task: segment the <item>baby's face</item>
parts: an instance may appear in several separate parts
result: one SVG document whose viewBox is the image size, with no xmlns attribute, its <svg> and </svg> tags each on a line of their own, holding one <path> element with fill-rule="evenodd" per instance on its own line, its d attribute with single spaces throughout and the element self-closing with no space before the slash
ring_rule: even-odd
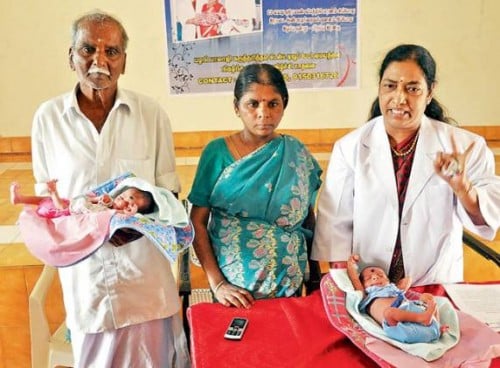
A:
<svg viewBox="0 0 500 368">
<path fill-rule="evenodd" d="M 123 192 L 114 199 L 113 206 L 114 209 L 121 210 L 131 209 L 135 205 L 138 212 L 140 212 L 147 208 L 149 204 L 147 200 L 141 192 L 134 188 L 129 188 Z"/>
<path fill-rule="evenodd" d="M 362 281 L 364 289 L 371 286 L 384 286 L 389 284 L 389 280 L 385 272 L 379 267 L 373 267 L 369 266 L 364 269 L 361 273 L 360 277 Z"/>
</svg>

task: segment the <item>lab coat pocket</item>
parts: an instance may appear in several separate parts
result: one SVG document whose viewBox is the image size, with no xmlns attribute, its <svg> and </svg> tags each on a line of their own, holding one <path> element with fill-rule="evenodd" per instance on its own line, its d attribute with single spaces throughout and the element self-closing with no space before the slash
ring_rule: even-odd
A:
<svg viewBox="0 0 500 368">
<path fill-rule="evenodd" d="M 429 215 L 433 217 L 432 223 L 440 223 L 440 226 L 450 226 L 452 219 L 452 210 L 454 207 L 454 199 L 453 192 L 447 183 L 443 181 L 433 183 L 427 186 L 425 190 L 425 200 L 424 205 L 428 207 L 426 211 Z"/>
</svg>

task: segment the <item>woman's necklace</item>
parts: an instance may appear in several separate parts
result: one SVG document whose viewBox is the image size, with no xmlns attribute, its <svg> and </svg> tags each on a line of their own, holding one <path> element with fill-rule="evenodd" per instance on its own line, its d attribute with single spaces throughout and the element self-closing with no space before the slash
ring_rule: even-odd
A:
<svg viewBox="0 0 500 368">
<path fill-rule="evenodd" d="M 238 133 L 229 135 L 226 141 L 229 141 L 233 155 L 233 157 L 239 159 L 244 157 L 254 152 L 255 152 L 268 143 L 268 142 L 276 137 L 275 133 L 267 138 L 265 141 L 257 142 L 250 141 L 244 138 L 244 132 L 240 132 Z"/>
<path fill-rule="evenodd" d="M 229 141 L 230 141 L 236 155 L 235 156 L 236 159 L 241 159 L 243 156 L 239 150 L 237 146 L 238 146 L 234 139 L 232 133 L 229 137 Z"/>
<path fill-rule="evenodd" d="M 229 140 L 234 150 L 235 158 L 240 159 L 250 154 L 262 146 L 260 145 L 250 144 L 245 141 L 242 136 L 242 132 L 230 135 Z"/>
<path fill-rule="evenodd" d="M 399 151 L 395 149 L 395 148 L 391 146 L 391 149 L 395 156 L 396 155 L 398 157 L 405 157 L 414 151 L 414 148 L 415 150 L 417 139 L 418 141 L 419 132 L 417 132 L 410 146 L 407 150 L 403 151 Z"/>
</svg>

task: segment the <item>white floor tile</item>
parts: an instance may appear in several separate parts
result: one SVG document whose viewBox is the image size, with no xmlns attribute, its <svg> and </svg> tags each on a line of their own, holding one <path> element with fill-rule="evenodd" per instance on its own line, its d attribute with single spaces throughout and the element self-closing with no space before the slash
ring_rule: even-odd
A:
<svg viewBox="0 0 500 368">
<path fill-rule="evenodd" d="M 5 226 L 0 226 L 0 243 L 4 244 L 11 243 L 16 243 L 23 242 L 21 238 L 19 229 L 17 225 L 3 225 Z"/>
</svg>

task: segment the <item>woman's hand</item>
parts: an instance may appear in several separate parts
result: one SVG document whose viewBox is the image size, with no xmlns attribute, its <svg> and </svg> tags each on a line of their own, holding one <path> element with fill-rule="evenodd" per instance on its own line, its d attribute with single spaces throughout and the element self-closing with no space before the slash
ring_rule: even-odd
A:
<svg viewBox="0 0 500 368">
<path fill-rule="evenodd" d="M 462 153 L 458 150 L 456 142 L 453 135 L 451 137 L 452 149 L 452 153 L 438 152 L 434 161 L 434 167 L 437 174 L 447 182 L 452 189 L 458 199 L 469 215 L 472 221 L 476 225 L 482 225 L 486 224 L 485 220 L 481 213 L 479 205 L 478 195 L 472 183 L 467 177 L 465 167 L 466 162 L 476 142 L 472 142 Z"/>
<path fill-rule="evenodd" d="M 221 283 L 216 286 L 213 291 L 216 298 L 220 303 L 227 307 L 232 306 L 239 308 L 243 307 L 249 309 L 254 303 L 254 299 L 250 293 L 246 290 L 237 286 L 233 285 L 226 281 L 221 281 Z"/>
<path fill-rule="evenodd" d="M 457 145 L 453 135 L 451 137 L 452 149 L 452 153 L 438 152 L 434 161 L 434 166 L 436 173 L 448 183 L 452 189 L 458 196 L 469 193 L 472 188 L 472 183 L 468 180 L 465 169 L 467 160 L 474 146 L 475 142 L 473 142 L 468 146 L 464 152 L 460 152 L 457 147 Z"/>
</svg>

